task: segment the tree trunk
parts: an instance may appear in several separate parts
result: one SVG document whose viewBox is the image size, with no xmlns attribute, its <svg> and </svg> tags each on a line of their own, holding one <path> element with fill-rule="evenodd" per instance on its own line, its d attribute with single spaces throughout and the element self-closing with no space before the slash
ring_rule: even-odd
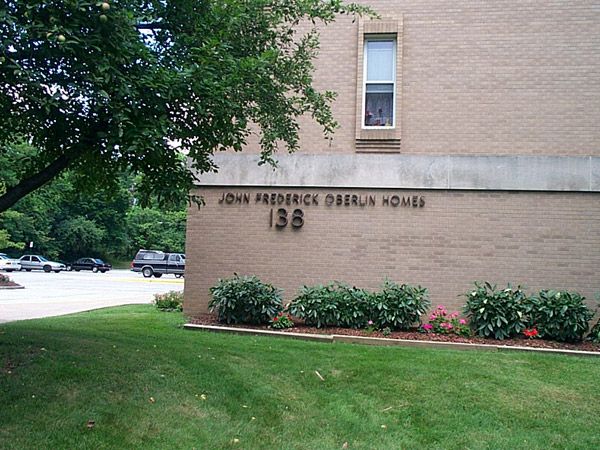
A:
<svg viewBox="0 0 600 450">
<path fill-rule="evenodd" d="M 4 212 L 12 206 L 19 200 L 35 190 L 39 188 L 54 178 L 69 166 L 75 158 L 73 156 L 61 155 L 44 169 L 33 175 L 20 181 L 17 185 L 8 189 L 6 193 L 0 196 L 0 213 Z"/>
</svg>

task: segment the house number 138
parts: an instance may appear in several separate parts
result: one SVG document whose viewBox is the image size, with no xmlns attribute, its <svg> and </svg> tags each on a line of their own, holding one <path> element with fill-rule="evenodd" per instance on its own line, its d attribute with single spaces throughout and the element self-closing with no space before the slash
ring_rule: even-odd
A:
<svg viewBox="0 0 600 450">
<path fill-rule="evenodd" d="M 283 208 L 276 209 L 278 210 L 270 209 L 270 227 L 285 228 L 289 223 L 294 228 L 301 228 L 304 224 L 304 212 L 300 209 L 294 209 L 290 216 L 287 210 Z"/>
</svg>

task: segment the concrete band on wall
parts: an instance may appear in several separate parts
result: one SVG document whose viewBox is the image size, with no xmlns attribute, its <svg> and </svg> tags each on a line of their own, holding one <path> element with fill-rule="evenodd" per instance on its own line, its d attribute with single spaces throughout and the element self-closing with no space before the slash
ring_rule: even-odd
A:
<svg viewBox="0 0 600 450">
<path fill-rule="evenodd" d="M 278 168 L 267 165 L 258 166 L 259 156 L 252 154 L 223 154 L 215 155 L 214 160 L 220 172 L 200 175 L 198 185 L 209 186 L 257 186 L 304 187 L 410 189 L 477 190 L 584 192 L 600 192 L 600 157 L 588 156 L 583 157 L 563 156 L 503 156 L 372 154 L 291 154 L 277 155 Z"/>
</svg>

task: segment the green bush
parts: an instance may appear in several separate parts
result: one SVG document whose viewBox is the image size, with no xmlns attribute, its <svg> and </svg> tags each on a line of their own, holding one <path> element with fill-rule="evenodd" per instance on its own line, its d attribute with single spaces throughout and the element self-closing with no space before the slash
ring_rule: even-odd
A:
<svg viewBox="0 0 600 450">
<path fill-rule="evenodd" d="M 597 343 L 600 343 L 600 318 L 598 321 L 593 327 L 587 337 L 587 340 Z"/>
<path fill-rule="evenodd" d="M 165 311 L 183 311 L 183 298 L 184 294 L 180 291 L 170 291 L 164 294 L 155 294 L 153 302 L 158 309 Z"/>
<path fill-rule="evenodd" d="M 404 284 L 400 285 L 390 280 L 385 280 L 381 291 L 370 295 L 369 306 L 367 314 L 369 318 L 373 320 L 375 327 L 380 329 L 385 328 L 407 330 L 413 325 L 420 322 L 420 316 L 428 310 L 431 304 L 428 295 L 428 290 L 420 286 L 412 286 Z"/>
<path fill-rule="evenodd" d="M 589 327 L 589 323 L 594 314 L 585 303 L 585 298 L 576 292 L 549 290 L 542 290 L 528 301 L 526 312 L 528 313 L 531 326 L 535 326 L 539 332 L 541 338 L 565 342 L 577 342 L 582 340 Z"/>
<path fill-rule="evenodd" d="M 418 322 L 420 315 L 424 313 L 430 305 L 426 289 L 419 286 L 399 285 L 386 279 L 382 291 L 373 293 L 341 283 L 334 283 L 309 287 L 305 286 L 301 289 L 300 294 L 293 300 L 288 309 L 291 314 L 304 320 L 307 325 L 320 327 L 329 326 L 335 326 L 347 328 L 364 328 L 368 325 L 374 329 L 407 329 L 412 325 Z"/>
<path fill-rule="evenodd" d="M 495 285 L 486 282 L 482 284 L 475 282 L 475 289 L 467 293 L 467 301 L 464 307 L 464 313 L 469 319 L 470 324 L 475 333 L 484 337 L 491 337 L 502 340 L 519 334 L 526 328 L 527 322 L 525 313 L 525 304 L 528 300 L 526 295 L 519 285 L 516 289 L 510 286 L 502 290 L 498 290 Z"/>
<path fill-rule="evenodd" d="M 208 306 L 211 312 L 216 309 L 219 321 L 229 324 L 236 323 L 267 324 L 283 310 L 281 291 L 270 284 L 264 283 L 255 276 L 240 276 L 236 275 L 232 278 L 219 280 L 217 284 L 209 289 L 213 297 Z"/>
<path fill-rule="evenodd" d="M 319 327 L 334 326 L 350 328 L 360 328 L 366 326 L 367 320 L 366 313 L 370 294 L 364 290 L 341 283 L 336 282 L 327 285 L 305 286 L 301 289 L 300 294 L 288 305 L 288 311 L 294 316 L 304 320 L 307 325 Z"/>
</svg>

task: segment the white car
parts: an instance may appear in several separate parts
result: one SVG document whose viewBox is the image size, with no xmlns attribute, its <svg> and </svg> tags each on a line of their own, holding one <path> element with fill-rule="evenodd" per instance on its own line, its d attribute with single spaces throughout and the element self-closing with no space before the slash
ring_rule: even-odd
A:
<svg viewBox="0 0 600 450">
<path fill-rule="evenodd" d="M 4 270 L 7 272 L 17 271 L 21 269 L 21 266 L 19 261 L 8 257 L 5 253 L 0 253 L 0 270 Z"/>
<path fill-rule="evenodd" d="M 32 270 L 42 270 L 45 272 L 49 272 L 53 271 L 57 273 L 63 270 L 66 270 L 66 266 L 64 264 L 47 260 L 47 259 L 42 256 L 38 255 L 23 255 L 19 260 L 21 266 L 21 270 L 31 271 Z"/>
</svg>

